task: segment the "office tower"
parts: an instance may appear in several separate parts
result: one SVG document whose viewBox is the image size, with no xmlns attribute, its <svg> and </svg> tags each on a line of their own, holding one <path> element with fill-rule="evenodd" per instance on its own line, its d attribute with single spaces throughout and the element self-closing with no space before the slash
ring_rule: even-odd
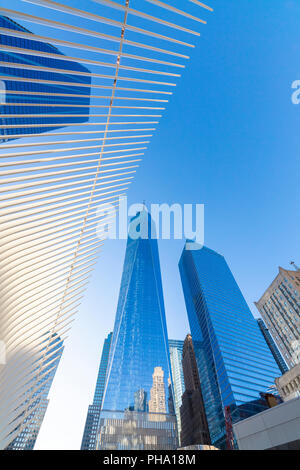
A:
<svg viewBox="0 0 300 470">
<path fill-rule="evenodd" d="M 184 341 L 180 340 L 175 340 L 169 339 L 169 345 L 170 359 L 172 375 L 174 396 L 174 408 L 177 420 L 177 426 L 179 439 L 180 439 L 181 427 L 180 411 L 180 407 L 182 402 L 182 396 L 185 390 L 184 381 L 183 371 L 182 366 L 182 354 Z"/>
<path fill-rule="evenodd" d="M 192 337 L 194 342 L 198 343 L 196 357 L 198 366 L 204 403 L 212 444 L 219 448 L 225 448 L 225 422 L 224 413 L 230 414 L 232 423 L 259 412 L 267 406 L 260 396 L 260 392 L 266 392 L 274 382 L 275 377 L 280 376 L 280 371 L 238 286 L 223 256 L 212 250 L 205 247 L 201 248 L 195 244 L 192 251 L 186 243 L 179 264 L 181 277 Z"/>
<path fill-rule="evenodd" d="M 88 408 L 85 426 L 81 446 L 81 450 L 96 450 L 96 442 L 98 426 L 102 402 L 105 385 L 105 382 L 107 370 L 109 353 L 112 335 L 112 331 L 104 341 L 98 373 L 93 402 Z"/>
<path fill-rule="evenodd" d="M 173 390 L 171 378 L 169 376 L 168 381 L 168 407 L 169 413 L 174 415 L 176 414 L 175 411 L 174 401 L 173 394 Z"/>
<path fill-rule="evenodd" d="M 144 209 L 133 217 L 130 224 L 118 304 L 109 359 L 108 371 L 102 409 L 100 416 L 99 449 L 143 449 L 147 450 L 164 449 L 173 449 L 177 447 L 176 417 L 167 411 L 168 383 L 170 371 L 167 330 L 166 324 L 157 240 L 149 236 L 156 230 L 149 214 Z M 149 412 L 135 411 L 134 406 L 137 394 L 142 388 L 147 397 Z"/>
<path fill-rule="evenodd" d="M 153 377 L 153 384 L 150 393 L 149 408 L 149 412 L 154 413 L 166 413 L 166 396 L 164 378 L 164 370 L 160 367 L 155 367 L 152 377 Z"/>
<path fill-rule="evenodd" d="M 261 297 L 255 304 L 280 351 L 289 368 L 300 362 L 300 270 L 287 270 L 279 267 L 279 273 Z"/>
<path fill-rule="evenodd" d="M 181 446 L 185 447 L 193 445 L 209 445 L 211 444 L 207 420 L 204 406 L 198 369 L 193 343 L 191 335 L 188 334 L 184 342 L 182 357 L 182 363 L 184 378 L 185 390 L 182 396 L 182 404 L 180 408 L 181 420 Z"/>
<path fill-rule="evenodd" d="M 269 408 L 262 413 L 234 424 L 234 432 L 239 450 L 280 450 L 284 451 L 300 450 L 300 396 L 298 398 L 284 402 L 276 406 Z M 286 455 L 292 455 L 291 453 Z"/>
<path fill-rule="evenodd" d="M 282 374 L 283 374 L 289 370 L 283 358 L 272 337 L 269 331 L 264 322 L 260 317 L 257 321 L 259 327 L 265 339 L 266 343 L 267 343 L 274 358 Z"/>
<path fill-rule="evenodd" d="M 12 434 L 17 433 L 17 437 L 14 438 L 6 448 L 6 450 L 33 450 L 48 406 L 49 401 L 47 397 L 55 375 L 61 356 L 63 349 L 63 342 L 57 334 L 53 334 L 49 347 L 44 347 L 43 353 L 46 357 L 43 369 L 37 364 L 35 377 L 32 380 L 32 386 L 26 396 L 25 403 L 25 411 L 22 411 L 24 418 L 22 426 L 19 425 Z M 29 395 L 33 397 L 33 401 L 28 400 Z"/>
<path fill-rule="evenodd" d="M 1 67 L 0 92 L 1 99 L 0 124 L 0 142 L 6 140 L 6 137 L 15 138 L 24 135 L 38 134 L 76 123 L 82 123 L 88 120 L 89 111 L 91 78 L 88 69 L 75 61 L 68 58 L 52 45 L 36 39 L 33 33 L 8 17 L 0 16 L 0 27 L 7 30 L 1 33 L 1 44 L 0 59 L 3 63 Z"/>
</svg>

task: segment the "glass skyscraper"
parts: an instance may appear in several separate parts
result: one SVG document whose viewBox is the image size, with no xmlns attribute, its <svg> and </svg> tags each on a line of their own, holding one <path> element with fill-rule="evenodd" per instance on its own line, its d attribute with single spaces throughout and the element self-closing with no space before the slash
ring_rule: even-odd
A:
<svg viewBox="0 0 300 470">
<path fill-rule="evenodd" d="M 183 347 L 184 341 L 180 340 L 175 340 L 169 339 L 169 345 L 171 368 L 173 381 L 174 401 L 174 407 L 177 419 L 178 433 L 179 440 L 180 440 L 181 424 L 180 411 L 180 407 L 182 403 L 182 396 L 185 390 L 183 370 L 182 363 L 182 359 Z"/>
<path fill-rule="evenodd" d="M 21 135 L 39 134 L 75 123 L 82 123 L 88 120 L 90 97 L 90 91 L 91 77 L 88 69 L 73 60 L 64 59 L 64 55 L 55 46 L 35 39 L 34 34 L 8 17 L 0 16 L 0 27 L 7 31 L 1 31 L 0 40 L 1 49 L 0 54 L 1 68 L 0 89 L 0 142 L 5 140 L 5 136 L 15 138 Z"/>
<path fill-rule="evenodd" d="M 155 227 L 148 212 L 144 210 L 137 213 L 130 223 L 122 278 L 109 359 L 106 386 L 100 418 L 99 449 L 174 449 L 177 445 L 176 417 L 168 411 L 168 383 L 171 377 L 170 368 L 168 340 L 164 306 L 162 285 L 157 240 L 150 237 L 151 227 L 154 234 Z"/>
<path fill-rule="evenodd" d="M 25 398 L 25 405 L 30 394 L 36 399 L 32 403 L 27 406 L 27 415 L 24 419 L 23 424 L 23 428 L 19 433 L 6 448 L 6 450 L 33 450 L 48 406 L 49 401 L 47 397 L 55 375 L 63 350 L 63 342 L 57 334 L 53 334 L 52 339 L 47 348 L 44 348 L 46 357 L 43 369 L 37 365 L 36 371 L 36 375 L 32 381 L 32 386 Z M 21 427 L 18 426 L 14 433 Z"/>
<path fill-rule="evenodd" d="M 265 340 L 268 345 L 273 356 L 282 374 L 283 374 L 289 370 L 289 369 L 284 360 L 271 335 L 267 327 L 264 322 L 260 317 L 257 321 L 259 327 L 263 335 Z"/>
<path fill-rule="evenodd" d="M 97 379 L 93 402 L 88 408 L 87 416 L 81 446 L 81 450 L 96 450 L 96 442 L 99 420 L 105 384 L 107 369 L 109 353 L 112 335 L 112 331 L 104 341 L 101 358 Z"/>
<path fill-rule="evenodd" d="M 189 250 L 185 245 L 179 264 L 181 277 L 191 332 L 197 351 L 197 359 L 204 402 L 212 443 L 221 448 L 225 448 L 225 428 L 224 407 L 229 406 L 233 423 L 261 411 L 267 406 L 260 394 L 267 391 L 281 373 L 237 284 L 223 256 L 208 248 Z"/>
</svg>

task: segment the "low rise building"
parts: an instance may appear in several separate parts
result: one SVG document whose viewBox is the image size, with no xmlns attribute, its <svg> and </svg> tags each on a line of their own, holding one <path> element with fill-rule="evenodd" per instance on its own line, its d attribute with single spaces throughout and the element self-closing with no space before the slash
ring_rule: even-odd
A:
<svg viewBox="0 0 300 470">
<path fill-rule="evenodd" d="M 300 450 L 300 396 L 294 399 L 286 401 L 278 405 L 246 419 L 234 424 L 233 427 L 239 450 Z"/>
</svg>

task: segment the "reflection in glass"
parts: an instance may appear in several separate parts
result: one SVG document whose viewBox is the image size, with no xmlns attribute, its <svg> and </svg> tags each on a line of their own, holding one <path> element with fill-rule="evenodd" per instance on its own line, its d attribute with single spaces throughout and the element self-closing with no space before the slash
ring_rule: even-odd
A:
<svg viewBox="0 0 300 470">
<path fill-rule="evenodd" d="M 173 409 L 169 410 L 169 387 L 168 380 L 171 376 L 170 369 L 167 332 L 157 240 L 148 236 L 150 229 L 154 229 L 151 217 L 145 210 L 137 213 L 130 223 L 129 232 L 118 304 L 110 352 L 106 384 L 100 418 L 99 449 L 147 449 L 171 449 L 177 446 L 176 418 Z M 142 236 L 133 236 L 134 229 Z"/>
</svg>

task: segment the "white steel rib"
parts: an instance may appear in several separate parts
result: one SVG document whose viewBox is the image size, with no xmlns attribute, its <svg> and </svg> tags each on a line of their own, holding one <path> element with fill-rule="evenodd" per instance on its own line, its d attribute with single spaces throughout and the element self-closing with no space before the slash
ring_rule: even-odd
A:
<svg viewBox="0 0 300 470">
<path fill-rule="evenodd" d="M 130 185 L 155 129 L 189 57 L 213 9 L 205 3 L 195 0 L 84 0 L 81 8 L 74 8 L 71 0 L 15 0 L 13 9 L 0 7 L 0 228 L 0 340 L 5 346 L 5 357 L 0 356 L 0 448 L 4 449 L 29 425 L 49 371 L 62 347 L 58 351 L 53 342 L 54 334 L 64 341 L 77 311 L 105 238 L 105 229 L 113 222 L 120 198 Z"/>
</svg>

